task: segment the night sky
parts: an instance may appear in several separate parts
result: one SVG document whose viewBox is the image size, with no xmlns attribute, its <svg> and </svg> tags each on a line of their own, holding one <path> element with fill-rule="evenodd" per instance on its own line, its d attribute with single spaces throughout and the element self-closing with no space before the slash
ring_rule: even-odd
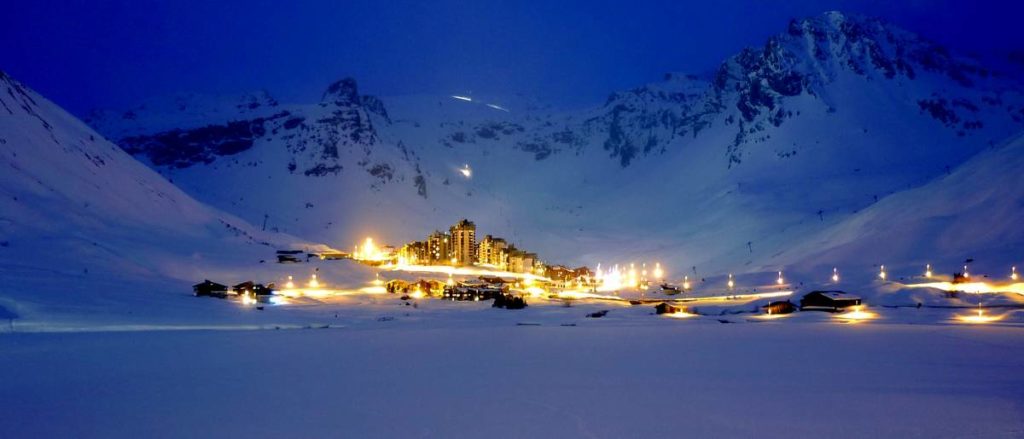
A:
<svg viewBox="0 0 1024 439">
<path fill-rule="evenodd" d="M 697 2 L 663 1 L 537 1 L 301 1 L 299 6 L 264 0 L 177 1 L 76 1 L 4 0 L 5 18 L 0 25 L 0 68 L 79 115 L 93 108 L 126 108 L 149 97 L 184 92 L 235 94 L 264 88 L 283 101 L 314 101 L 329 82 L 344 76 L 356 76 L 363 92 L 387 96 L 411 93 L 526 93 L 562 107 L 599 103 L 610 92 L 657 80 L 667 71 L 706 73 L 742 47 L 761 45 L 768 36 L 783 31 L 789 19 L 835 10 L 879 16 L 961 51 L 991 58 L 1024 48 L 1021 26 L 1024 2 L 931 1 L 742 1 L 721 0 Z"/>
</svg>

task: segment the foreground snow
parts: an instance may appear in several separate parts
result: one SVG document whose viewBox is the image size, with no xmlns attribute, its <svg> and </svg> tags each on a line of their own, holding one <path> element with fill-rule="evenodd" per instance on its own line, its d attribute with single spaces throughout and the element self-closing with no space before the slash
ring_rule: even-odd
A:
<svg viewBox="0 0 1024 439">
<path fill-rule="evenodd" d="M 481 304 L 462 304 L 464 313 L 491 319 L 464 318 L 448 324 L 440 320 L 401 318 L 338 329 L 279 331 L 208 331 L 7 335 L 0 338 L 0 423 L 8 437 L 487 437 L 1020 437 L 1024 432 L 1024 379 L 1018 374 L 1024 364 L 1024 340 L 1018 328 L 811 323 L 724 325 L 712 320 L 617 319 L 577 319 L 578 326 L 558 326 L 559 317 L 541 326 L 516 326 L 514 322 L 531 314 L 487 309 Z M 578 315 L 576 308 L 550 308 L 532 313 L 561 312 Z"/>
</svg>

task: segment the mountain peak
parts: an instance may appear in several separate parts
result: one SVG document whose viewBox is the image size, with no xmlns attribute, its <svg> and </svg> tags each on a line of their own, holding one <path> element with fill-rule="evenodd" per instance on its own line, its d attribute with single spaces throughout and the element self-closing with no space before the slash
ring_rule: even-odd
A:
<svg viewBox="0 0 1024 439">
<path fill-rule="evenodd" d="M 351 77 L 346 77 L 330 84 L 324 93 L 321 99 L 320 105 L 325 106 L 329 104 L 333 104 L 337 106 L 347 106 L 361 103 L 360 102 L 356 80 Z"/>
</svg>

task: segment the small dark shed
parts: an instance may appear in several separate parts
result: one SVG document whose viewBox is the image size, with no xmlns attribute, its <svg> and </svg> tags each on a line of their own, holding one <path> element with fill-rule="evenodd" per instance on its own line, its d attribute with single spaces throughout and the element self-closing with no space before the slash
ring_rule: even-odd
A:
<svg viewBox="0 0 1024 439">
<path fill-rule="evenodd" d="M 787 300 L 785 301 L 778 301 L 770 302 L 764 306 L 765 313 L 774 315 L 783 314 L 788 314 L 793 312 L 797 309 L 794 304 Z"/>
<path fill-rule="evenodd" d="M 204 296 L 225 297 L 227 294 L 227 286 L 208 280 L 204 280 L 204 282 L 197 284 L 193 286 L 194 296 Z"/>
<path fill-rule="evenodd" d="M 862 302 L 860 297 L 841 291 L 813 291 L 803 296 L 800 302 L 800 310 L 821 310 L 837 312 L 845 308 L 860 305 Z"/>
</svg>

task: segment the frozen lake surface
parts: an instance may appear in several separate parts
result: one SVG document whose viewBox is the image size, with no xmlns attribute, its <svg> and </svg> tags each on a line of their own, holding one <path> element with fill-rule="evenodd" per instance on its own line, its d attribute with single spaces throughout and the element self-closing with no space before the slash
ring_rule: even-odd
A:
<svg viewBox="0 0 1024 439">
<path fill-rule="evenodd" d="M 208 331 L 202 330 L 0 334 L 0 423 L 5 437 L 732 437 L 1023 437 L 1024 429 L 1024 335 L 1019 327 L 889 324 L 839 324 L 824 320 L 755 324 L 721 324 L 709 318 L 679 320 L 655 318 L 576 320 L 577 326 L 560 326 L 561 318 L 537 318 L 541 326 L 516 326 L 528 315 L 478 307 L 466 313 L 499 317 L 492 320 L 455 319 L 451 322 L 402 318 L 333 329 Z M 552 306 L 547 313 L 569 312 Z"/>
</svg>

